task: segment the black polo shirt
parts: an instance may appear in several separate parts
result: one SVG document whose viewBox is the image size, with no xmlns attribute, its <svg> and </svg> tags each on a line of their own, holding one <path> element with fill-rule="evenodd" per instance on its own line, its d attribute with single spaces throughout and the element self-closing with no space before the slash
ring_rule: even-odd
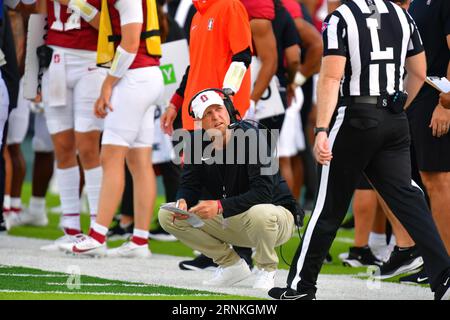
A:
<svg viewBox="0 0 450 320">
<path fill-rule="evenodd" d="M 421 36 L 425 50 L 427 61 L 427 75 L 444 77 L 447 76 L 447 70 L 450 58 L 450 53 L 446 39 L 447 35 L 450 35 L 450 0 L 414 0 L 411 4 L 409 11 L 410 14 L 415 21 Z M 419 102 L 422 100 L 427 100 L 427 92 L 434 89 L 430 86 L 425 84 L 413 103 Z"/>
<path fill-rule="evenodd" d="M 279 80 L 281 87 L 286 88 L 288 83 L 287 72 L 285 61 L 285 55 L 284 53 L 285 49 L 297 44 L 300 45 L 300 38 L 294 21 L 286 9 L 280 5 L 281 6 L 277 6 L 276 11 L 275 19 L 272 21 L 272 25 L 277 44 L 278 59 L 278 63 L 277 76 Z"/>
</svg>

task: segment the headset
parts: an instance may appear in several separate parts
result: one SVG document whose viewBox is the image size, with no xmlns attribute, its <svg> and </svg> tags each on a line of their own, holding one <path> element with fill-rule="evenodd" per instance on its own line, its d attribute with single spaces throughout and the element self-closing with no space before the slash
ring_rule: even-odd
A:
<svg viewBox="0 0 450 320">
<path fill-rule="evenodd" d="M 214 91 L 223 95 L 224 99 L 223 99 L 225 107 L 229 115 L 230 119 L 230 125 L 227 127 L 230 129 L 234 129 L 240 126 L 243 121 L 239 112 L 234 106 L 234 105 L 229 94 L 224 90 L 216 88 L 208 88 L 199 92 L 193 96 L 188 105 L 188 114 L 194 119 L 196 119 L 194 112 L 192 110 L 192 104 L 195 99 L 200 95 L 205 92 L 210 91 Z"/>
</svg>

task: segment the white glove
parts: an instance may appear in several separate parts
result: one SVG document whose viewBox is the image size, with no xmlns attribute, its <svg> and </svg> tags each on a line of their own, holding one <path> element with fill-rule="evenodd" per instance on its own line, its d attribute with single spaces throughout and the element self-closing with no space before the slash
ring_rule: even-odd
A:
<svg viewBox="0 0 450 320">
<path fill-rule="evenodd" d="M 243 120 L 248 120 L 257 121 L 256 114 L 256 105 L 254 100 L 250 100 L 250 105 L 248 109 L 243 118 Z"/>
</svg>

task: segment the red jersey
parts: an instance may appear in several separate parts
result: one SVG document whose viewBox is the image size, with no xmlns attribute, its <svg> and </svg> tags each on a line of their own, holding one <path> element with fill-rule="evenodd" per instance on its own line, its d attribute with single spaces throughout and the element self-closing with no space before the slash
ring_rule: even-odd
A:
<svg viewBox="0 0 450 320">
<path fill-rule="evenodd" d="M 275 17 L 275 11 L 274 4 L 273 0 L 240 0 L 245 5 L 250 20 L 255 19 L 262 19 L 273 20 Z"/>
<path fill-rule="evenodd" d="M 67 6 L 62 5 L 58 2 L 50 0 L 47 0 L 47 7 L 48 17 L 47 21 L 48 27 L 48 32 L 46 44 L 73 49 L 96 51 L 97 49 L 98 31 L 76 13 L 71 11 Z M 101 5 L 101 0 L 87 0 L 88 3 L 94 6 L 99 10 Z"/>
<path fill-rule="evenodd" d="M 133 69 L 154 66 L 159 66 L 159 57 L 150 56 L 147 50 L 146 43 L 146 39 L 141 39 L 139 48 L 135 59 L 129 69 Z M 114 5 L 117 0 L 108 0 L 108 5 L 111 21 L 113 33 L 115 35 L 120 35 L 121 33 L 120 15 L 118 11 L 114 6 Z M 147 18 L 147 9 L 146 0 L 142 0 L 143 12 L 143 21 L 142 32 L 146 32 Z M 115 42 L 116 48 L 119 44 L 119 42 Z M 132 1 L 138 1 L 134 0 Z"/>
<path fill-rule="evenodd" d="M 317 30 L 320 32 L 322 32 L 322 23 L 323 23 L 322 19 L 319 18 L 318 13 L 319 10 L 324 3 L 324 0 L 319 0 L 316 5 L 315 11 L 312 13 L 314 25 L 315 25 Z"/>
<path fill-rule="evenodd" d="M 282 0 L 282 4 L 283 6 L 289 13 L 293 19 L 302 18 L 303 18 L 303 14 L 302 12 L 301 5 L 295 0 Z"/>
</svg>

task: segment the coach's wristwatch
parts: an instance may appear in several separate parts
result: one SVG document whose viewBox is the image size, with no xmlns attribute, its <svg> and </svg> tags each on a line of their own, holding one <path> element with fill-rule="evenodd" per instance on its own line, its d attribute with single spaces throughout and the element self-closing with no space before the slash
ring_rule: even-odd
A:
<svg viewBox="0 0 450 320">
<path fill-rule="evenodd" d="M 329 129 L 325 127 L 314 127 L 314 136 L 318 136 L 316 135 L 320 132 L 326 132 L 327 134 L 329 133 Z"/>
</svg>

